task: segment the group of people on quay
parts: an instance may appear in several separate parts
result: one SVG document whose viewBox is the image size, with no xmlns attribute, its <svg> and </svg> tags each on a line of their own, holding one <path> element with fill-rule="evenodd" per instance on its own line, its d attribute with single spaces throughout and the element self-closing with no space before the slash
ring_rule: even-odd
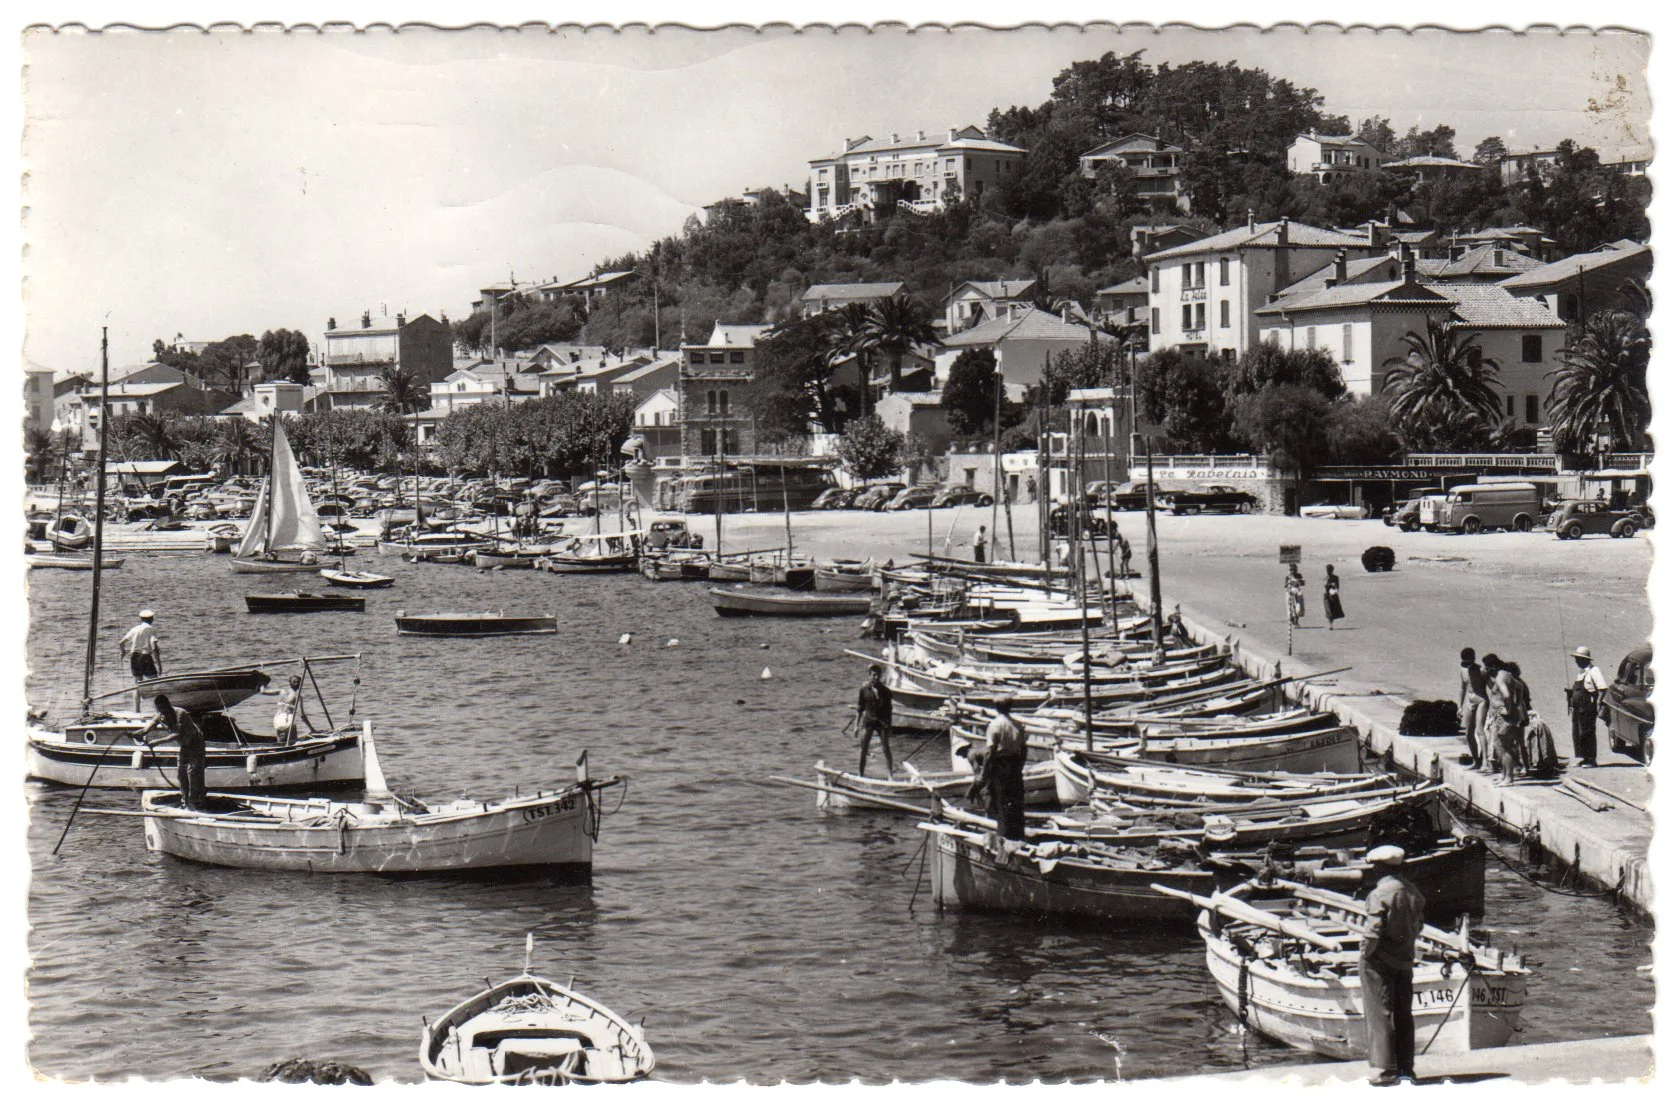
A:
<svg viewBox="0 0 1678 1100">
<path fill-rule="evenodd" d="M 1496 776 L 1495 785 L 1512 785 L 1521 778 L 1554 779 L 1562 767 L 1551 729 L 1533 707 L 1531 692 L 1518 663 L 1487 653 L 1477 659 L 1474 648 L 1461 649 L 1457 708 L 1472 767 L 1484 774 Z M 1573 715 L 1574 767 L 1595 767 L 1595 729 L 1598 705 L 1607 686 L 1587 647 L 1579 647 L 1571 655 L 1582 671 L 1568 695 Z"/>
</svg>

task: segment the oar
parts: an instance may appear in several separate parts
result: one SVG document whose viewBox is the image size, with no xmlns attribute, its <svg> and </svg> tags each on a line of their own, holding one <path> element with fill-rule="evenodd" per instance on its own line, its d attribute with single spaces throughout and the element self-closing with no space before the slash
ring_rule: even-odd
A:
<svg viewBox="0 0 1678 1100">
<path fill-rule="evenodd" d="M 53 856 L 58 853 L 69 831 L 87 793 L 103 764 L 117 746 L 113 742 L 101 755 L 80 792 L 58 840 L 52 851 Z M 153 717 L 142 729 L 133 735 L 135 740 L 141 740 L 161 719 L 161 715 Z"/>
<path fill-rule="evenodd" d="M 1157 883 L 1149 883 L 1150 887 L 1158 893 L 1188 901 L 1200 908 L 1215 912 L 1307 942 L 1324 950 L 1340 951 L 1345 945 L 1317 933 L 1301 922 L 1278 917 L 1239 900 L 1222 894 L 1207 898 Z"/>
</svg>

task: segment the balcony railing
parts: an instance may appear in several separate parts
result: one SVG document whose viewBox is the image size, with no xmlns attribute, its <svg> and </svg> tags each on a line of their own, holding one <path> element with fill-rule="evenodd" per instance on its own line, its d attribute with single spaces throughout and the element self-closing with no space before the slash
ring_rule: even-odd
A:
<svg viewBox="0 0 1678 1100">
<path fill-rule="evenodd" d="M 326 365 L 354 365 L 395 363 L 395 356 L 391 354 L 370 355 L 365 353 L 326 355 L 324 359 Z"/>
</svg>

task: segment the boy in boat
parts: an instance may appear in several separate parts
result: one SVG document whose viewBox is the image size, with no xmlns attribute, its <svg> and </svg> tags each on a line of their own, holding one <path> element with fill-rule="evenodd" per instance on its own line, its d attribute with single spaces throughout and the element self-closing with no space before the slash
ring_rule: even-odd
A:
<svg viewBox="0 0 1678 1100">
<path fill-rule="evenodd" d="M 1414 1080 L 1415 1034 L 1412 1014 L 1414 949 L 1422 927 L 1424 902 L 1421 892 L 1399 874 L 1406 852 L 1396 845 L 1383 845 L 1370 850 L 1365 858 L 1381 876 L 1365 902 L 1370 918 L 1361 944 L 1359 968 L 1370 1066 L 1378 1072 L 1370 1083 L 1389 1086 L 1403 1080 Z"/>
<path fill-rule="evenodd" d="M 139 622 L 121 639 L 120 652 L 129 659 L 131 672 L 136 683 L 158 677 L 161 673 L 161 651 L 154 625 L 154 612 L 148 608 L 139 612 Z"/>
<path fill-rule="evenodd" d="M 893 764 L 888 735 L 892 727 L 892 703 L 890 693 L 883 681 L 883 667 L 876 664 L 870 666 L 869 680 L 858 693 L 857 716 L 861 742 L 858 775 L 865 775 L 871 742 L 877 733 L 886 765 L 887 778 L 892 778 Z"/>
<path fill-rule="evenodd" d="M 278 691 L 278 705 L 273 723 L 276 739 L 281 745 L 290 745 L 295 741 L 297 721 L 301 717 L 307 722 L 306 716 L 303 711 L 302 686 L 302 676 L 294 675 L 289 678 L 288 686 Z M 308 723 L 309 729 L 313 731 L 312 723 Z"/>
</svg>

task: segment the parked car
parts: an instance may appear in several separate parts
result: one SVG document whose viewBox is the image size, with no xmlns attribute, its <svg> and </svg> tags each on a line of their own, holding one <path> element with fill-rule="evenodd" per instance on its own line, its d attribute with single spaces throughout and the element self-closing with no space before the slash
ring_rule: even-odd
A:
<svg viewBox="0 0 1678 1100">
<path fill-rule="evenodd" d="M 1645 645 L 1635 649 L 1622 660 L 1613 683 L 1605 694 L 1599 709 L 1599 716 L 1608 729 L 1612 750 L 1646 763 L 1652 762 L 1654 719 L 1654 709 L 1648 695 L 1654 686 L 1652 647 Z"/>
<path fill-rule="evenodd" d="M 937 495 L 937 490 L 929 486 L 911 486 L 901 490 L 883 505 L 882 510 L 904 510 L 928 507 Z"/>
<path fill-rule="evenodd" d="M 1156 494 L 1157 506 L 1167 508 L 1173 515 L 1192 514 L 1215 511 L 1251 513 L 1258 502 L 1252 494 L 1225 485 L 1209 485 L 1166 492 L 1163 500 Z"/>
<path fill-rule="evenodd" d="M 1486 482 L 1456 486 L 1438 497 L 1430 496 L 1422 498 L 1419 515 L 1420 524 L 1427 530 L 1442 530 L 1473 534 L 1493 528 L 1503 528 L 1524 532 L 1532 530 L 1541 517 L 1539 488 L 1529 482 Z"/>
<path fill-rule="evenodd" d="M 1642 526 L 1642 515 L 1627 509 L 1614 509 L 1606 500 L 1563 500 L 1551 513 L 1546 524 L 1546 529 L 1554 532 L 1558 538 L 1565 540 L 1579 539 L 1588 534 L 1606 534 L 1616 538 L 1635 536 Z"/>
<path fill-rule="evenodd" d="M 1385 523 L 1408 532 L 1418 531 L 1421 527 L 1420 510 L 1425 499 L 1443 499 L 1444 494 L 1422 494 L 1405 501 L 1382 517 Z"/>
<path fill-rule="evenodd" d="M 819 494 L 812 503 L 812 509 L 821 510 L 834 510 L 850 507 L 855 498 L 859 494 L 859 490 L 855 488 L 832 487 Z"/>
<path fill-rule="evenodd" d="M 1049 516 L 1049 527 L 1051 534 L 1057 537 L 1070 537 L 1070 507 L 1066 504 L 1060 504 L 1051 509 Z M 1087 523 L 1089 533 L 1098 539 L 1107 537 L 1109 529 L 1106 519 L 1098 514 L 1090 513 Z"/>
<path fill-rule="evenodd" d="M 865 510 L 882 510 L 886 502 L 907 486 L 899 482 L 884 482 L 865 487 L 852 502 L 852 507 Z"/>
<path fill-rule="evenodd" d="M 938 491 L 932 501 L 932 507 L 952 507 L 964 505 L 989 506 L 994 502 L 992 496 L 968 486 L 951 486 Z"/>
<path fill-rule="evenodd" d="M 1145 510 L 1147 506 L 1147 486 L 1145 482 L 1112 482 L 1098 481 L 1090 484 L 1086 489 L 1086 499 L 1091 507 L 1104 508 L 1110 507 L 1115 510 Z M 1163 495 L 1156 490 L 1156 498 Z"/>
</svg>

